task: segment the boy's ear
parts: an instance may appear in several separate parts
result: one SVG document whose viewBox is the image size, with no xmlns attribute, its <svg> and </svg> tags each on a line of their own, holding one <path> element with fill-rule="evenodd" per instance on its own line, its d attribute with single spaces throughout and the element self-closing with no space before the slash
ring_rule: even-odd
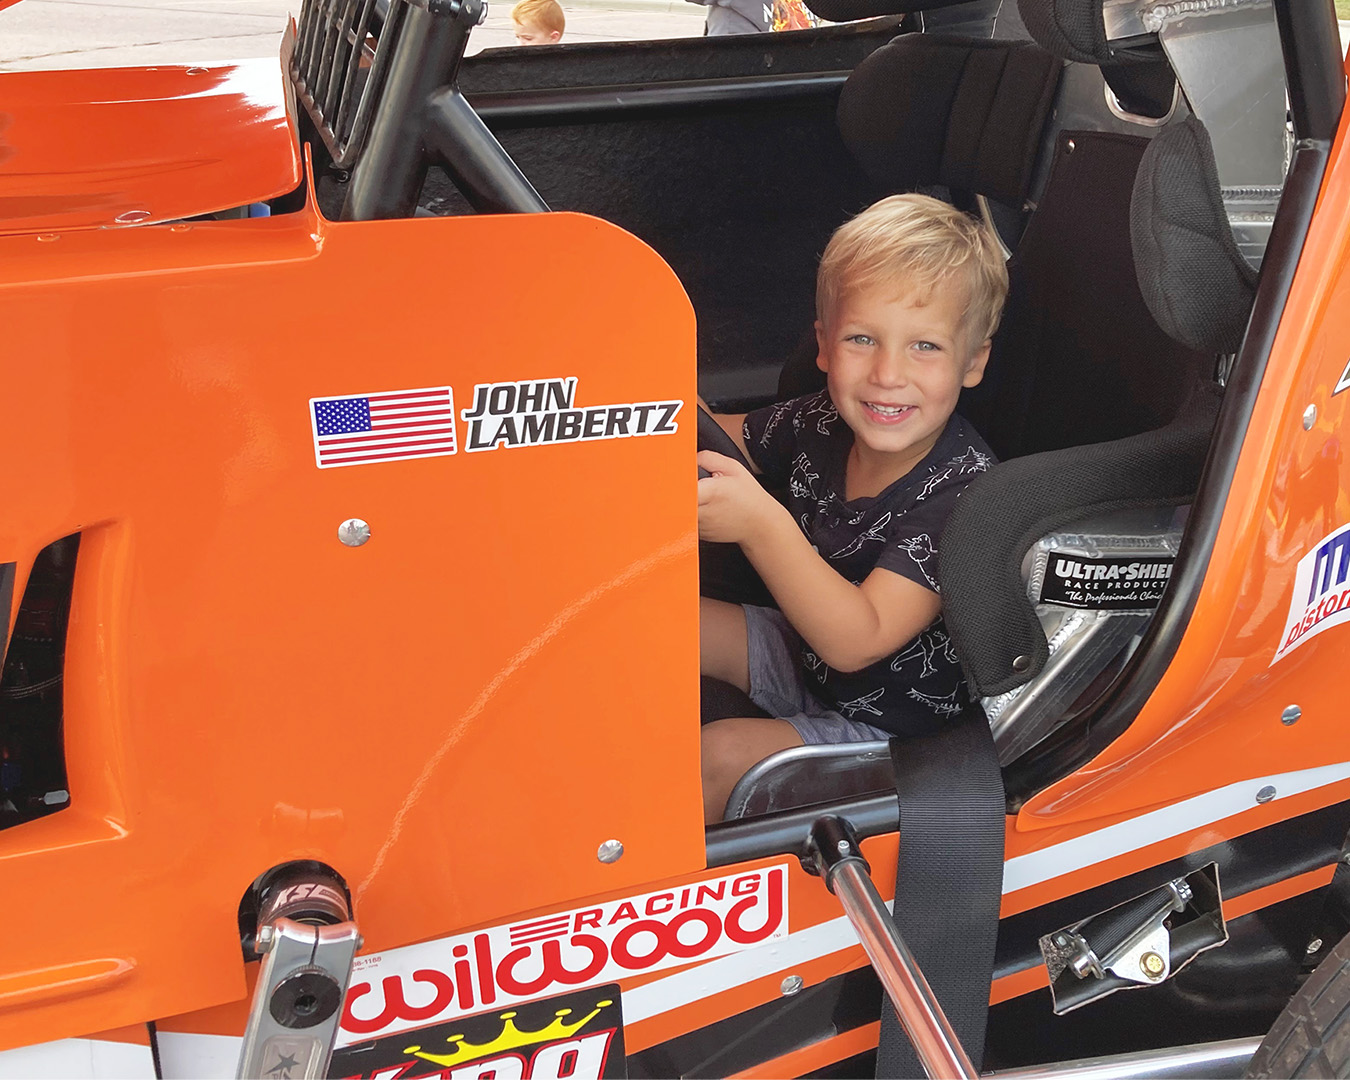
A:
<svg viewBox="0 0 1350 1080">
<path fill-rule="evenodd" d="M 982 380 L 988 360 L 991 348 L 991 339 L 986 339 L 980 347 L 974 352 L 967 365 L 967 371 L 962 380 L 962 386 L 967 388 L 977 386 Z"/>
<path fill-rule="evenodd" d="M 819 370 L 828 373 L 829 365 L 826 344 L 825 328 L 822 320 L 815 320 L 814 327 L 818 350 L 816 362 Z"/>
<path fill-rule="evenodd" d="M 561 32 L 559 31 L 555 30 L 549 33 L 549 42 L 555 42 L 559 41 L 561 37 Z"/>
</svg>

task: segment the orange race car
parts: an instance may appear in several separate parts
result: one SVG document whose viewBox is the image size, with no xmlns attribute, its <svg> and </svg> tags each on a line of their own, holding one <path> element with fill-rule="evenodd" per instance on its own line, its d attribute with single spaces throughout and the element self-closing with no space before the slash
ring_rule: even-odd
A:
<svg viewBox="0 0 1350 1080">
<path fill-rule="evenodd" d="M 815 0 L 823 26 L 771 35 L 463 53 L 483 0 L 308 0 L 276 63 L 0 75 L 0 291 L 8 417 L 0 432 L 0 593 L 8 607 L 0 687 L 0 1076 L 488 1078 L 703 1076 L 1302 1076 L 1347 1075 L 1350 902 L 1350 649 L 1350 469 L 1340 432 L 1350 396 L 1350 164 L 1344 128 L 1345 72 L 1333 0 Z M 788 749 L 745 774 L 717 825 L 702 824 L 697 723 L 736 708 L 698 680 L 698 596 L 751 597 L 758 585 L 724 549 L 697 543 L 694 450 L 718 439 L 695 397 L 738 411 L 819 386 L 809 346 L 815 258 L 838 223 L 885 193 L 931 191 L 986 219 L 1008 248 L 1013 291 L 986 378 L 961 407 L 1003 462 L 968 487 L 940 550 L 945 620 L 972 699 L 931 702 L 950 725 L 921 740 Z"/>
</svg>

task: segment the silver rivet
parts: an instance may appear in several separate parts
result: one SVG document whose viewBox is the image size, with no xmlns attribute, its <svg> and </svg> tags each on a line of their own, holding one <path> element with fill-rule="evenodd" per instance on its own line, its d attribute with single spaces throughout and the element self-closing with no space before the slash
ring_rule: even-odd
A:
<svg viewBox="0 0 1350 1080">
<path fill-rule="evenodd" d="M 1304 411 L 1302 415 L 1302 425 L 1305 430 L 1311 430 L 1315 423 L 1317 418 L 1317 409 L 1315 404 L 1309 404 Z"/>
<path fill-rule="evenodd" d="M 1298 721 L 1301 717 L 1301 708 L 1295 704 L 1291 704 L 1282 711 L 1281 718 L 1281 723 L 1287 726 L 1292 725 Z"/>
<path fill-rule="evenodd" d="M 1256 802 L 1262 804 L 1268 803 L 1274 799 L 1276 795 L 1276 790 L 1274 786 L 1266 785 L 1259 789 L 1256 795 Z"/>
<path fill-rule="evenodd" d="M 801 991 L 804 985 L 802 977 L 795 975 L 791 975 L 784 978 L 780 985 L 780 991 L 783 996 L 789 996 L 794 995 Z"/>
<path fill-rule="evenodd" d="M 136 209 L 123 212 L 115 217 L 114 221 L 120 224 L 135 224 L 143 222 L 149 219 L 152 215 L 150 211 L 142 209 Z"/>
<path fill-rule="evenodd" d="M 209 69 L 205 67 L 196 66 L 194 67 L 190 67 L 185 70 L 185 74 L 191 76 L 206 74 L 208 73 Z"/>
<path fill-rule="evenodd" d="M 616 839 L 610 839 L 598 846 L 597 857 L 600 862 L 607 864 L 614 863 L 624 855 L 624 848 L 622 843 Z"/>
<path fill-rule="evenodd" d="M 1012 667 L 1015 672 L 1024 672 L 1029 669 L 1031 662 L 1030 657 L 1025 655 L 1019 655 L 1012 661 Z"/>
<path fill-rule="evenodd" d="M 1076 149 L 1076 142 L 1071 138 L 1067 140 L 1066 147 L 1067 151 L 1071 153 Z"/>
<path fill-rule="evenodd" d="M 352 518 L 342 522 L 338 529 L 338 538 L 345 546 L 358 547 L 363 545 L 371 538 L 371 528 L 367 522 L 358 518 Z"/>
<path fill-rule="evenodd" d="M 1315 938 L 1306 945 L 1306 953 L 1310 955 L 1319 951 L 1323 946 L 1323 940 L 1319 938 Z"/>
<path fill-rule="evenodd" d="M 53 242 L 59 239 L 59 234 L 47 233 L 37 234 L 36 239 L 40 242 Z"/>
</svg>

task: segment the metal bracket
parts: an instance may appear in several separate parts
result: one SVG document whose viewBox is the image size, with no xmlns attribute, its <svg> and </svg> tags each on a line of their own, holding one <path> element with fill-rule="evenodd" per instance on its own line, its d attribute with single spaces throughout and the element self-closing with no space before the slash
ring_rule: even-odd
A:
<svg viewBox="0 0 1350 1080">
<path fill-rule="evenodd" d="M 1174 912 L 1182 911 L 1192 898 L 1192 890 L 1183 877 L 1164 884 L 1137 913 L 1138 924 L 1125 928 L 1124 937 L 1114 941 L 1108 938 L 1093 944 L 1077 931 L 1063 932 L 1055 942 L 1070 949 L 1068 967 L 1080 980 L 1091 975 L 1103 979 L 1108 971 L 1127 981 L 1149 984 L 1163 981 L 1170 972 L 1170 936 L 1164 921 Z"/>
<path fill-rule="evenodd" d="M 259 929 L 257 946 L 264 956 L 251 1007 L 236 1076 L 250 1080 L 315 1080 L 326 1077 L 354 956 L 361 939 L 353 921 L 324 926 L 299 923 L 286 918 L 278 918 Z"/>
</svg>

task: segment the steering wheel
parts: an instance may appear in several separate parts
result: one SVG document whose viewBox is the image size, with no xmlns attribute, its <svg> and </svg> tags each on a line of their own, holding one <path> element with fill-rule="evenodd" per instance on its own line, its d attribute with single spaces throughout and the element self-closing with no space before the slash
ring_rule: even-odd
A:
<svg viewBox="0 0 1350 1080">
<path fill-rule="evenodd" d="M 737 444 L 708 412 L 700 404 L 698 408 L 697 437 L 697 449 L 714 451 L 736 460 L 752 471 L 752 467 Z M 700 478 L 707 476 L 708 472 L 700 467 L 698 471 Z"/>
</svg>

